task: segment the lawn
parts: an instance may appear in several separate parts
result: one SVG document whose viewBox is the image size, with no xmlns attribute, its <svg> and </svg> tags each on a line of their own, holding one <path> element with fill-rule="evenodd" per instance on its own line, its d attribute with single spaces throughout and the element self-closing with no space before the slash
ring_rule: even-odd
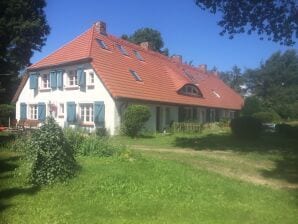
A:
<svg viewBox="0 0 298 224">
<path fill-rule="evenodd" d="M 227 132 L 220 132 L 216 134 L 204 133 L 198 136 L 190 135 L 159 135 L 137 139 L 118 137 L 111 140 L 118 143 L 127 143 L 142 153 L 134 160 L 126 160 L 115 158 L 77 157 L 81 169 L 77 176 L 66 183 L 39 188 L 33 187 L 26 183 L 25 174 L 27 167 L 20 154 L 6 150 L 0 151 L 1 165 L 0 206 L 1 212 L 0 223 L 297 223 L 298 218 L 297 167 L 297 163 L 283 166 L 277 166 L 289 158 L 297 162 L 296 140 L 285 140 L 269 135 L 254 142 L 239 142 L 235 140 Z M 254 180 L 262 177 L 266 182 L 259 182 Z"/>
</svg>

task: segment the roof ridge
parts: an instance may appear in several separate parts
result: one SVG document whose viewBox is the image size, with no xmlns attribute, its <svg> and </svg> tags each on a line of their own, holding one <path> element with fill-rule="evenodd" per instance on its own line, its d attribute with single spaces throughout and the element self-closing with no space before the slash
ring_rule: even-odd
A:
<svg viewBox="0 0 298 224">
<path fill-rule="evenodd" d="M 92 30 L 91 38 L 90 39 L 90 43 L 88 56 L 91 57 L 92 46 L 93 42 L 94 32 L 95 28 L 95 24 L 93 24 L 91 28 Z"/>
</svg>

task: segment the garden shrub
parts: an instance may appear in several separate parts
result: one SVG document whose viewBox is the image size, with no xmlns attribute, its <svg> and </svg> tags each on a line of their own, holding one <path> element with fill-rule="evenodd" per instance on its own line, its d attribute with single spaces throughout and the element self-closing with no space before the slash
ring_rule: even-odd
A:
<svg viewBox="0 0 298 224">
<path fill-rule="evenodd" d="M 31 138 L 29 142 L 29 150 L 28 152 L 30 155 L 32 163 L 31 170 L 30 179 L 33 184 L 38 185 L 46 184 L 50 184 L 57 181 L 63 181 L 70 177 L 74 175 L 77 167 L 76 162 L 74 158 L 73 153 L 68 144 L 61 128 L 55 121 L 54 118 L 49 117 L 41 127 L 41 128 L 33 133 Z"/>
<path fill-rule="evenodd" d="M 118 156 L 127 149 L 126 148 L 125 146 L 118 146 L 110 143 L 108 139 L 106 138 L 101 138 L 95 135 L 91 135 L 84 138 L 84 139 L 81 144 L 78 153 L 78 155 L 85 156 L 94 156 L 103 157 Z"/>
<path fill-rule="evenodd" d="M 131 137 L 136 137 L 141 131 L 144 126 L 145 122 L 147 122 L 149 119 L 151 115 L 148 107 L 143 105 L 132 105 L 128 106 L 124 113 L 123 126 L 123 133 Z"/>
<path fill-rule="evenodd" d="M 228 127 L 230 122 L 230 119 L 228 118 L 221 118 L 218 123 L 219 127 Z"/>
<path fill-rule="evenodd" d="M 262 122 L 257 119 L 253 117 L 247 116 L 242 116 L 244 117 L 239 117 L 232 120 L 230 124 L 231 130 L 234 136 L 245 139 L 251 139 L 256 138 L 261 135 L 262 129 Z"/>
<path fill-rule="evenodd" d="M 14 105 L 6 104 L 0 104 L 0 127 L 1 125 L 8 126 L 8 122 L 9 118 L 9 116 L 12 121 L 15 117 L 15 107 Z"/>
<path fill-rule="evenodd" d="M 71 128 L 65 128 L 64 130 L 64 134 L 69 145 L 71 150 L 72 150 L 75 155 L 80 151 L 80 146 L 82 143 L 85 137 L 85 133 L 80 129 L 76 128 L 75 129 Z"/>
<path fill-rule="evenodd" d="M 106 128 L 96 128 L 96 132 L 95 132 L 97 136 L 101 137 L 105 137 L 108 136 L 108 132 L 107 132 Z"/>
<path fill-rule="evenodd" d="M 275 127 L 275 128 L 277 132 L 278 133 L 286 137 L 294 138 L 298 138 L 298 127 L 296 126 L 292 126 L 287 124 L 281 123 L 283 124 L 277 124 Z"/>
<path fill-rule="evenodd" d="M 275 112 L 273 111 L 266 111 L 268 112 L 263 112 L 253 113 L 255 114 L 251 115 L 259 120 L 263 123 L 273 123 L 277 122 L 281 120 L 280 116 Z"/>
</svg>

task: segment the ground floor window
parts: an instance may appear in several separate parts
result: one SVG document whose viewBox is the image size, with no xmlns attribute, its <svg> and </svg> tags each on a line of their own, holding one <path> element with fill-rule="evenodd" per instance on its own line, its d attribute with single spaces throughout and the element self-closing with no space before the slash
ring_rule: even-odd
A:
<svg viewBox="0 0 298 224">
<path fill-rule="evenodd" d="M 35 104 L 31 104 L 33 105 L 29 105 L 29 118 L 32 120 L 37 120 L 37 116 L 38 106 Z"/>
<path fill-rule="evenodd" d="M 93 104 L 80 104 L 80 118 L 83 123 L 89 123 L 94 121 L 93 108 Z"/>
<path fill-rule="evenodd" d="M 215 109 L 210 109 L 210 122 L 215 122 Z"/>
</svg>

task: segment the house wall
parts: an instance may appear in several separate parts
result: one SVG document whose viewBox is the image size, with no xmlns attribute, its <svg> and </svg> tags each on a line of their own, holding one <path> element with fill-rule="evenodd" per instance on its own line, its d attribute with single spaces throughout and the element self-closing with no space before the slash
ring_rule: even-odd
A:
<svg viewBox="0 0 298 224">
<path fill-rule="evenodd" d="M 49 70 L 45 70 L 37 71 L 41 74 L 48 74 L 52 70 L 60 69 L 64 70 L 63 77 L 63 89 L 41 89 L 41 77 L 39 77 L 38 82 L 38 90 L 34 90 L 29 88 L 29 78 L 27 81 L 16 103 L 16 117 L 18 121 L 20 118 L 20 103 L 27 103 L 27 119 L 29 115 L 29 104 L 36 104 L 42 102 L 46 103 L 46 116 L 50 116 L 50 104 L 57 106 L 57 112 L 53 111 L 52 114 L 61 127 L 65 127 L 70 126 L 72 127 L 76 125 L 68 125 L 66 121 L 67 115 L 67 109 L 66 102 L 75 102 L 77 106 L 76 107 L 76 113 L 79 118 L 79 104 L 84 103 L 94 103 L 94 101 L 104 101 L 105 107 L 105 126 L 107 130 L 111 135 L 115 134 L 115 121 L 117 121 L 117 117 L 119 117 L 117 113 L 114 101 L 92 68 L 90 64 L 83 64 L 84 71 L 86 74 L 86 82 L 87 84 L 85 90 L 82 91 L 79 87 L 68 87 L 68 79 L 67 75 L 70 70 L 75 71 L 78 67 L 78 65 L 55 68 Z M 90 72 L 94 72 L 94 85 L 88 85 L 88 76 Z M 64 116 L 60 116 L 59 111 L 59 104 L 64 104 Z M 96 129 L 94 124 L 89 126 L 82 126 L 91 131 Z"/>
</svg>

